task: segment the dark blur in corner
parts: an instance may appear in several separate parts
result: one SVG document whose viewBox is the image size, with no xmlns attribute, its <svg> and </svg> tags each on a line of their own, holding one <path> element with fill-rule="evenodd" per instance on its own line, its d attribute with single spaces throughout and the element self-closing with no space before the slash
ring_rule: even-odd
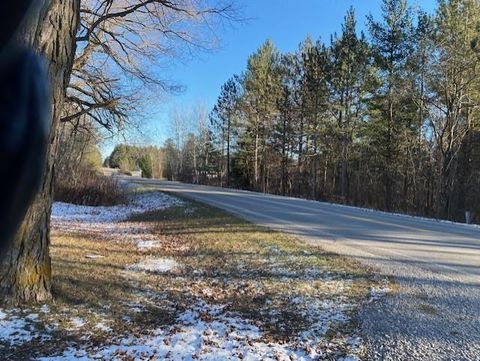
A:
<svg viewBox="0 0 480 361">
<path fill-rule="evenodd" d="M 41 184 L 49 130 L 49 99 L 47 78 L 41 59 L 33 50 L 22 47 L 15 38 L 15 34 L 27 16 L 33 0 L 1 0 L 0 5 L 0 158 L 0 258 L 4 255 L 9 243 L 13 240 L 15 234 L 23 219 L 28 208 Z"/>
</svg>

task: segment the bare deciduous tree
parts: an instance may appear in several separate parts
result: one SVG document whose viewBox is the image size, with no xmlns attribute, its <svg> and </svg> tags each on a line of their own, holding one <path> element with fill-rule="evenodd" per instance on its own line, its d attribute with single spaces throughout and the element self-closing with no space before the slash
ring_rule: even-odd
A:
<svg viewBox="0 0 480 361">
<path fill-rule="evenodd" d="M 211 49 L 217 41 L 214 30 L 221 21 L 234 19 L 235 14 L 231 2 L 218 0 L 43 0 L 37 3 L 37 12 L 22 32 L 25 41 L 46 57 L 52 92 L 52 128 L 48 159 L 42 190 L 30 209 L 14 243 L 4 260 L 0 274 L 0 298 L 15 303 L 37 301 L 42 301 L 51 297 L 51 270 L 49 254 L 49 222 L 52 197 L 57 128 L 60 122 L 71 122 L 79 127 L 84 116 L 109 130 L 122 128 L 140 98 L 138 88 L 150 86 L 171 92 L 175 87 L 160 77 L 159 66 L 185 57 L 200 49 Z"/>
<path fill-rule="evenodd" d="M 185 0 L 171 1 L 161 0 L 127 1 L 112 1 L 87 0 L 82 2 L 80 27 L 77 38 L 77 55 L 73 65 L 72 80 L 68 89 L 68 101 L 74 105 L 62 120 L 67 121 L 75 121 L 80 115 L 88 114 L 94 122 L 110 131 L 123 129 L 131 113 L 138 110 L 138 105 L 152 90 L 157 98 L 159 92 L 174 92 L 180 90 L 180 86 L 162 77 L 163 67 L 168 66 L 170 62 L 184 60 L 196 50 L 212 50 L 219 44 L 214 30 L 221 19 L 235 20 L 235 11 L 230 3 L 213 4 L 203 0 Z"/>
</svg>

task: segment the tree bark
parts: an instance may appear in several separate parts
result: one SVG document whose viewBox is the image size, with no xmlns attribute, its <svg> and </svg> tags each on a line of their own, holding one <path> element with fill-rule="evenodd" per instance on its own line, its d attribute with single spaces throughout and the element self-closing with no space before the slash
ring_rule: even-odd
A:
<svg viewBox="0 0 480 361">
<path fill-rule="evenodd" d="M 231 127 L 231 115 L 229 114 L 227 122 L 227 155 L 226 174 L 226 187 L 229 187 L 230 185 L 230 147 Z"/>
<path fill-rule="evenodd" d="M 254 163 L 254 187 L 257 192 L 258 190 L 258 180 L 259 176 L 258 167 L 258 155 L 259 137 L 258 130 L 256 130 L 255 139 L 255 143 L 254 158 L 255 156 Z"/>
<path fill-rule="evenodd" d="M 341 103 L 345 109 L 340 111 L 339 122 L 339 126 L 341 133 L 341 149 L 340 182 L 340 190 L 341 198 L 343 203 L 348 204 L 349 199 L 348 194 L 348 147 L 349 145 L 347 131 L 348 133 L 348 127 L 350 126 L 348 117 L 349 107 L 348 103 L 345 104 L 343 93 L 341 99 Z"/>
<path fill-rule="evenodd" d="M 450 213 L 451 179 L 451 163 L 452 155 L 448 152 L 442 155 L 442 161 L 440 185 L 440 207 L 439 214 L 441 218 L 446 219 L 450 219 Z"/>
<path fill-rule="evenodd" d="M 0 300 L 6 303 L 15 304 L 30 302 L 41 302 L 51 298 L 51 266 L 49 253 L 50 235 L 50 218 L 53 190 L 54 161 L 56 148 L 56 131 L 62 111 L 66 88 L 68 84 L 75 54 L 75 39 L 79 16 L 80 0 L 37 0 L 34 12 L 20 32 L 20 37 L 27 45 L 32 47 L 45 58 L 51 93 L 51 129 L 43 182 L 39 193 L 28 211 L 24 221 L 14 241 L 2 261 L 0 272 Z"/>
<path fill-rule="evenodd" d="M 282 161 L 281 182 L 281 193 L 284 197 L 286 195 L 287 181 L 287 173 L 286 175 L 287 161 L 286 140 L 286 136 L 287 128 L 286 130 L 287 122 L 287 116 L 285 113 L 283 118 L 282 143 Z"/>
</svg>

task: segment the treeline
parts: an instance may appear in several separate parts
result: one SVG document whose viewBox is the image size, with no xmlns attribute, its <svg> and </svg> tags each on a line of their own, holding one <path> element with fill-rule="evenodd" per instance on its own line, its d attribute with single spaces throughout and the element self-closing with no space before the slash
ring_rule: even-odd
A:
<svg viewBox="0 0 480 361">
<path fill-rule="evenodd" d="M 172 122 L 170 132 L 172 138 L 167 139 L 162 147 L 146 146 L 138 146 L 123 144 L 117 145 L 111 154 L 105 161 L 106 166 L 119 169 L 125 173 L 138 170 L 142 170 L 142 176 L 148 178 L 161 178 L 192 183 L 217 184 L 222 177 L 220 164 L 222 157 L 214 142 L 214 136 L 208 124 L 209 119 L 208 114 L 204 107 L 198 106 L 188 111 L 183 110 L 174 112 L 171 117 Z"/>
<path fill-rule="evenodd" d="M 367 35 L 358 31 L 353 9 L 348 12 L 339 34 L 334 34 L 329 42 L 304 40 L 297 51 L 282 55 L 269 40 L 248 58 L 246 71 L 228 80 L 222 87 L 218 101 L 210 115 L 210 125 L 208 131 L 180 147 L 172 139 L 166 143 L 165 151 L 177 154 L 175 165 L 167 165 L 170 178 L 236 187 L 271 193 L 295 196 L 413 214 L 463 220 L 465 210 L 471 210 L 479 221 L 480 152 L 479 113 L 480 89 L 478 36 L 480 5 L 476 0 L 440 0 L 435 15 L 412 9 L 405 0 L 383 0 L 381 19 L 367 18 Z M 179 154 L 188 154 L 190 161 L 178 161 Z"/>
<path fill-rule="evenodd" d="M 134 171 L 141 171 L 144 178 L 163 178 L 164 174 L 164 153 L 162 149 L 158 147 L 150 146 L 143 147 L 130 145 L 121 144 L 116 146 L 109 157 L 104 161 L 104 165 L 113 168 L 117 168 L 126 173 Z"/>
</svg>

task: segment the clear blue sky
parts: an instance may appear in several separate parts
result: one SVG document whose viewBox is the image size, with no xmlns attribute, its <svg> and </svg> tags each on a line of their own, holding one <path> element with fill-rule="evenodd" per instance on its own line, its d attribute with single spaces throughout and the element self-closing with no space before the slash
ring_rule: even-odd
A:
<svg viewBox="0 0 480 361">
<path fill-rule="evenodd" d="M 366 16 L 371 13 L 375 18 L 379 18 L 381 0 L 238 0 L 243 17 L 251 19 L 245 22 L 226 27 L 218 31 L 221 41 L 221 48 L 213 52 L 197 54 L 195 58 L 166 70 L 165 76 L 185 86 L 185 92 L 152 106 L 153 113 L 144 128 L 147 138 L 141 141 L 161 145 L 168 136 L 169 130 L 168 116 L 174 108 L 184 109 L 201 102 L 210 109 L 216 100 L 222 84 L 230 77 L 241 72 L 245 69 L 248 56 L 257 50 L 267 38 L 272 39 L 276 46 L 283 52 L 296 50 L 303 39 L 309 34 L 314 40 L 320 39 L 329 42 L 331 34 L 340 31 L 344 16 L 349 8 L 353 5 L 357 16 L 358 30 L 365 30 Z M 420 6 L 430 13 L 435 8 L 436 0 L 412 0 L 411 4 Z M 108 142 L 102 149 L 105 154 L 112 150 L 112 142 Z"/>
</svg>

